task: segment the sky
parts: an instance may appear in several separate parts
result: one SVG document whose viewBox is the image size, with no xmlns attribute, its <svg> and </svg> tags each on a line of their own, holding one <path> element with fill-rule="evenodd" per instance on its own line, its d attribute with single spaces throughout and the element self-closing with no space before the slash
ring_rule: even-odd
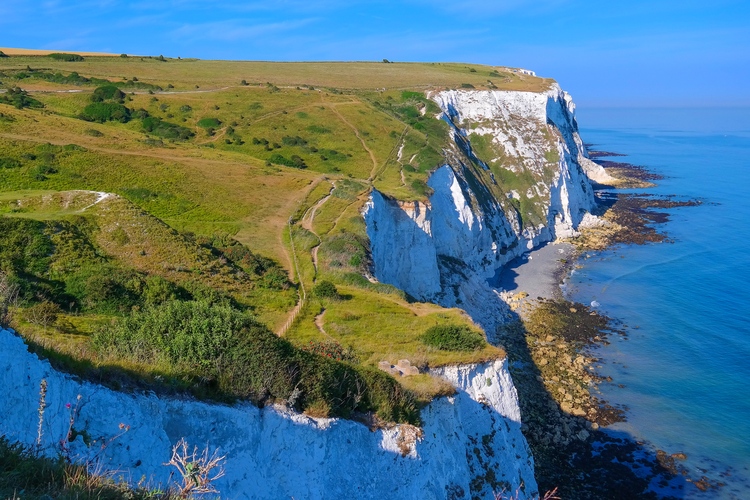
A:
<svg viewBox="0 0 750 500">
<path fill-rule="evenodd" d="M 0 1 L 0 47 L 90 51 L 214 59 L 300 61 L 347 60 L 454 62 L 523 67 L 556 80 L 572 94 L 579 107 L 750 106 L 750 3 L 746 0 L 453 0 L 375 0 L 272 0 L 254 1 L 164 0 L 137 1 L 103 0 Z"/>
</svg>

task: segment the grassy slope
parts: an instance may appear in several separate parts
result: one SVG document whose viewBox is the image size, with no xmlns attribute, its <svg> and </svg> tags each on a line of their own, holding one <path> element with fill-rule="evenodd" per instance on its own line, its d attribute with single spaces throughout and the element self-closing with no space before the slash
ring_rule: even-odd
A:
<svg viewBox="0 0 750 500">
<path fill-rule="evenodd" d="M 285 63 L 171 60 L 159 63 L 156 59 L 91 57 L 81 62 L 58 62 L 45 57 L 22 56 L 0 59 L 0 80 L 6 85 L 21 85 L 46 105 L 41 110 L 20 110 L 0 104 L 0 157 L 19 159 L 20 167 L 1 170 L 0 203 L 5 205 L 24 196 L 76 189 L 104 191 L 118 194 L 175 229 L 209 236 L 218 234 L 233 236 L 257 253 L 276 259 L 295 275 L 286 222 L 291 217 L 298 221 L 311 206 L 321 202 L 306 231 L 298 224 L 293 232 L 302 282 L 308 291 L 320 276 L 336 282 L 345 300 L 322 302 L 310 299 L 287 335 L 294 343 L 331 339 L 353 347 L 365 365 L 408 357 L 415 363 L 432 365 L 488 359 L 501 353 L 490 346 L 476 352 L 456 353 L 427 349 L 417 338 L 426 328 L 439 323 L 472 324 L 461 312 L 424 304 L 410 304 L 388 287 L 371 285 L 362 278 L 355 279 L 365 269 L 366 261 L 340 263 L 340 252 L 357 251 L 366 238 L 359 211 L 371 185 L 399 199 L 423 199 L 419 186 L 440 159 L 441 125 L 427 116 L 426 129 L 409 118 L 419 100 L 402 94 L 403 89 L 457 88 L 466 83 L 482 89 L 490 81 L 500 89 L 543 90 L 551 81 L 501 71 L 500 76 L 488 76 L 495 68 L 466 64 L 370 63 Z M 171 90 L 153 94 L 140 90 L 130 93 L 124 105 L 191 129 L 196 135 L 186 142 L 173 142 L 144 134 L 138 119 L 127 123 L 89 123 L 76 118 L 89 101 L 94 85 L 57 84 L 36 78 L 14 79 L 15 73 L 28 67 L 48 72 L 73 72 L 117 82 L 133 78 Z M 145 272 L 155 272 L 152 263 L 104 238 L 98 241 L 110 256 Z M 287 319 L 281 308 L 291 309 L 288 298 L 255 297 L 256 303 L 271 303 L 259 316 L 275 330 Z M 148 255 L 162 255 L 164 260 L 185 254 L 184 248 L 167 236 L 150 239 Z M 267 163 L 276 155 L 302 157 L 308 167 L 303 170 Z M 33 217 L 48 219 L 67 215 L 60 206 L 35 206 Z M 219 120 L 212 135 L 198 123 L 205 117 Z M 56 170 L 41 181 L 33 174 L 49 163 Z M 97 213 L 104 227 L 117 221 L 97 207 Z M 86 343 L 86 321 L 72 317 L 85 334 L 76 341 Z M 117 216 L 136 217 L 122 202 Z M 292 144 L 283 138 L 301 137 L 305 144 Z M 315 269 L 313 249 L 320 243 Z M 216 282 L 215 286 L 232 288 L 226 283 Z M 395 156 L 403 143 L 402 158 Z"/>
</svg>

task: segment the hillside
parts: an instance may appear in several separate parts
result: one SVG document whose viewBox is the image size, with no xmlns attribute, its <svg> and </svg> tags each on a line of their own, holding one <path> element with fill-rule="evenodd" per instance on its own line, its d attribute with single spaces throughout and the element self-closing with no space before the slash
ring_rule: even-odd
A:
<svg viewBox="0 0 750 500">
<path fill-rule="evenodd" d="M 94 256 L 83 267 L 115 269 L 146 284 L 161 278 L 168 299 L 193 300 L 198 295 L 182 292 L 197 283 L 231 299 L 253 317 L 300 348 L 318 345 L 350 350 L 349 360 L 367 367 L 406 358 L 419 367 L 494 359 L 502 353 L 489 345 L 479 350 L 447 351 L 425 345 L 419 336 L 431 326 L 452 325 L 478 330 L 462 311 L 412 301 L 397 289 L 372 281 L 370 248 L 361 212 L 371 188 L 401 200 L 425 200 L 431 190 L 426 184 L 429 174 L 442 164 L 449 141 L 448 126 L 436 117 L 440 110 L 423 92 L 447 87 L 541 90 L 550 83 L 503 68 L 456 64 L 375 63 L 279 63 L 182 60 L 132 57 L 84 57 L 82 61 L 66 61 L 43 56 L 14 56 L 0 59 L 0 80 L 6 89 L 0 100 L 0 164 L 0 211 L 7 217 L 37 220 L 56 252 L 52 260 L 86 260 L 80 253 L 87 247 Z M 113 363 L 153 384 L 166 367 L 104 356 L 89 347 L 91 337 L 111 318 L 122 318 L 151 305 L 128 283 L 108 284 L 129 291 L 131 298 L 109 307 L 90 306 L 96 299 L 71 292 L 78 277 L 48 262 L 50 271 L 33 274 L 5 267 L 3 271 L 26 283 L 16 319 L 19 331 L 42 346 L 68 370 L 92 374 Z M 422 375 L 399 379 L 423 401 L 447 390 L 441 382 Z M 26 310 L 50 301 L 59 308 L 54 321 L 34 321 Z M 318 282 L 334 282 L 339 298 L 316 298 L 312 287 Z M 64 250 L 59 240 L 64 231 L 80 232 Z M 290 280 L 270 276 L 276 264 L 285 268 Z M 251 256 L 252 266 L 244 265 L 227 249 Z"/>
</svg>

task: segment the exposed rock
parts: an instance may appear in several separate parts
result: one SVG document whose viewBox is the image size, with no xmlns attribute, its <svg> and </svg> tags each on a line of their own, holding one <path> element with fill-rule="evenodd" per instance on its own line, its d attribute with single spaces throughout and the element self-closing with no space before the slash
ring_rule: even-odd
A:
<svg viewBox="0 0 750 500">
<path fill-rule="evenodd" d="M 0 329 L 0 390 L 4 395 L 1 405 L 0 434 L 32 446 L 37 440 L 39 389 L 41 379 L 47 380 L 46 407 L 43 424 L 42 449 L 54 456 L 60 439 L 67 435 L 71 412 L 65 405 L 83 396 L 74 427 L 80 434 L 69 446 L 72 456 L 85 459 L 96 456 L 105 467 L 137 482 L 143 475 L 148 480 L 165 483 L 171 472 L 162 464 L 170 459 L 171 447 L 183 436 L 190 445 L 217 447 L 227 456 L 225 476 L 214 483 L 224 497 L 261 499 L 296 498 L 390 498 L 396 495 L 405 498 L 444 499 L 448 490 L 471 492 L 473 497 L 490 499 L 505 485 L 524 499 L 538 496 L 531 457 L 521 427 L 517 396 L 504 359 L 480 365 L 445 368 L 434 373 L 458 387 L 457 395 L 437 399 L 422 410 L 423 428 L 401 424 L 373 431 L 351 420 L 309 417 L 292 413 L 280 406 L 259 409 L 251 404 L 228 406 L 178 399 L 120 393 L 58 372 L 29 351 L 21 338 L 11 332 Z M 107 443 L 106 447 L 86 445 L 84 434 Z M 479 454 L 467 456 L 466 450 L 476 446 Z M 122 434 L 121 422 L 130 429 Z"/>
</svg>

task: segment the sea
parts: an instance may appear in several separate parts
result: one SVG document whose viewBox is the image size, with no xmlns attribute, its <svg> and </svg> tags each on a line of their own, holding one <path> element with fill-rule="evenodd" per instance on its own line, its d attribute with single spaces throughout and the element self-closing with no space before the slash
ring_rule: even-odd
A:
<svg viewBox="0 0 750 500">
<path fill-rule="evenodd" d="M 672 242 L 618 246 L 605 251 L 586 253 L 565 286 L 567 298 L 595 306 L 597 310 L 618 321 L 627 336 L 610 335 L 610 344 L 597 348 L 599 374 L 612 377 L 612 382 L 599 385 L 602 398 L 627 408 L 627 421 L 608 427 L 609 432 L 627 435 L 668 453 L 685 453 L 687 460 L 676 460 L 693 480 L 705 477 L 712 486 L 705 493 L 687 481 L 681 491 L 666 489 L 660 492 L 683 498 L 750 499 L 750 108 L 611 108 L 578 108 L 577 117 L 582 139 L 594 149 L 628 155 L 609 159 L 641 166 L 664 177 L 655 188 L 635 191 L 703 201 L 701 205 L 667 210 L 672 219 L 657 227 L 668 234 Z"/>
</svg>

